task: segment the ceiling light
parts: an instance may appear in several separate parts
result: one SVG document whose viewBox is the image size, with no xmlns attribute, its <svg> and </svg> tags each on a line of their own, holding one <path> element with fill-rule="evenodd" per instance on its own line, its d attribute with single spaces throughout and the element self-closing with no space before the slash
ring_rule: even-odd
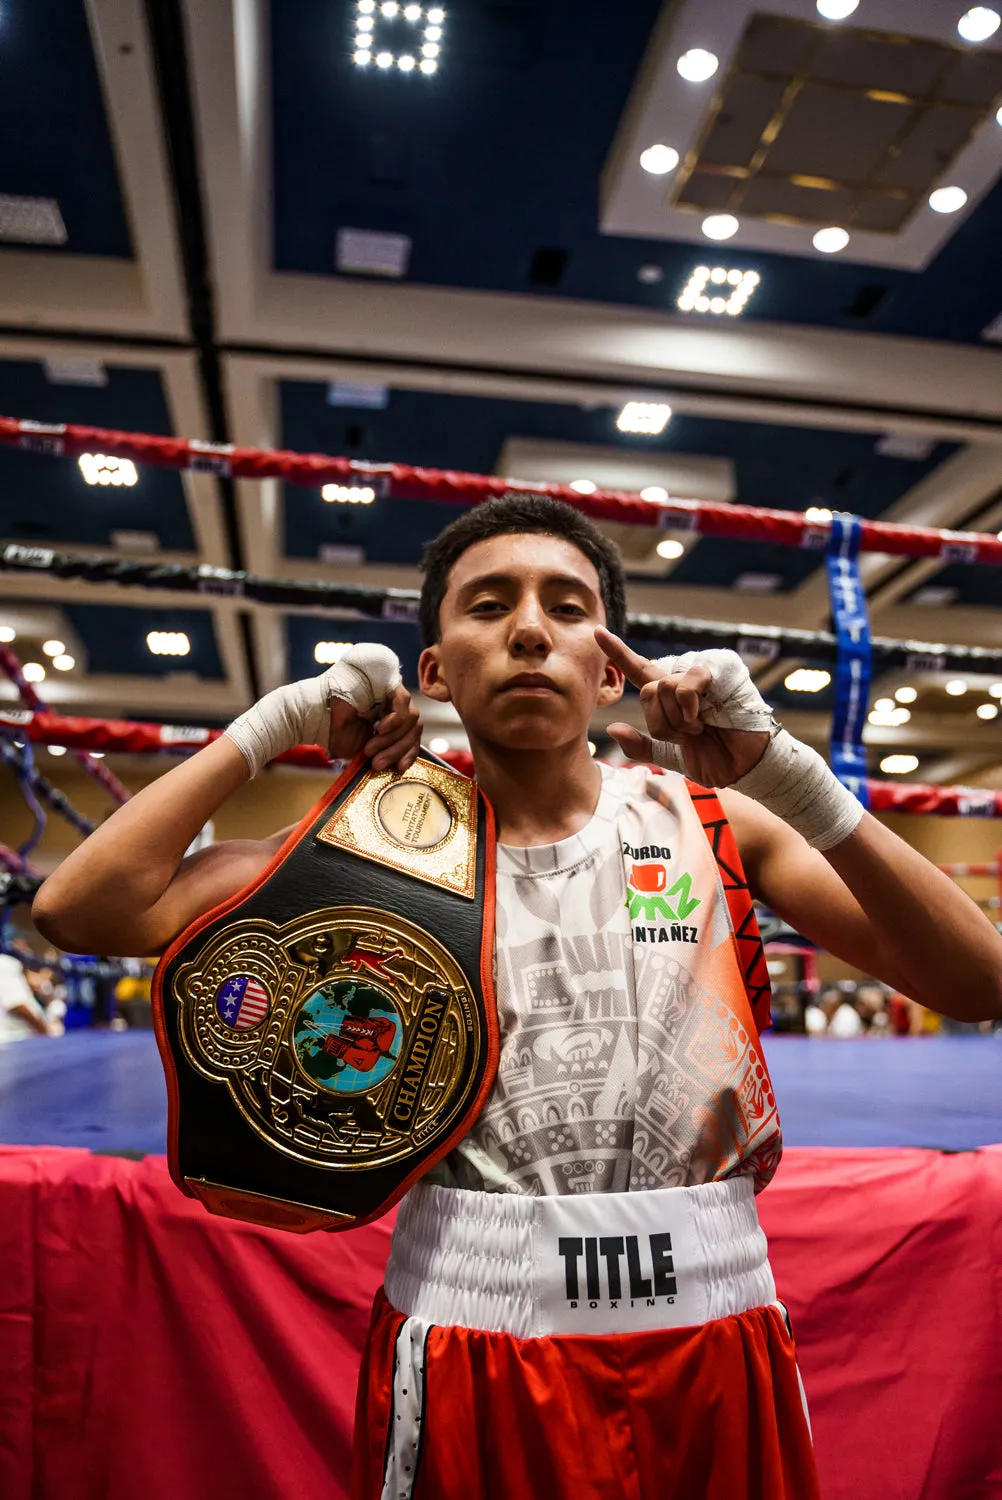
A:
<svg viewBox="0 0 1002 1500">
<path fill-rule="evenodd" d="M 49 745 L 47 748 L 50 755 L 57 757 L 62 756 L 66 754 L 66 747 L 58 745 Z"/>
<path fill-rule="evenodd" d="M 710 299 L 704 295 L 696 297 L 694 305 L 695 310 L 704 313 L 709 311 L 710 305 Z"/>
<path fill-rule="evenodd" d="M 343 641 L 339 642 L 331 641 L 318 641 L 314 648 L 314 657 L 317 664 L 330 665 L 336 663 L 352 643 Z"/>
<path fill-rule="evenodd" d="M 637 273 L 637 277 L 640 282 L 644 284 L 651 285 L 658 284 L 663 280 L 664 272 L 661 266 L 654 264 L 646 264 L 639 267 Z"/>
<path fill-rule="evenodd" d="M 894 700 L 888 697 L 882 697 L 874 701 L 872 707 L 879 712 L 888 712 L 894 709 L 895 705 Z"/>
<path fill-rule="evenodd" d="M 350 486 L 335 484 L 327 484 L 322 487 L 321 492 L 322 498 L 328 502 L 337 502 L 351 504 L 371 504 L 375 498 L 375 490 L 370 486 Z"/>
<path fill-rule="evenodd" d="M 356 8 L 360 14 L 371 14 L 375 9 L 375 0 L 357 0 Z"/>
<path fill-rule="evenodd" d="M 73 669 L 76 664 L 75 658 L 71 654 L 64 653 L 58 655 L 53 659 L 52 664 L 54 668 L 60 671 L 68 671 Z"/>
<path fill-rule="evenodd" d="M 99 760 L 105 758 L 105 752 L 95 751 L 85 752 L 90 755 L 91 759 Z"/>
<path fill-rule="evenodd" d="M 414 69 L 416 65 L 416 60 L 412 55 L 404 54 L 398 60 L 398 67 L 401 71 L 408 72 Z"/>
<path fill-rule="evenodd" d="M 393 60 L 393 54 L 385 51 L 377 54 L 376 59 L 377 66 L 383 69 L 389 68 L 392 64 Z"/>
<path fill-rule="evenodd" d="M 897 701 L 902 704 L 911 704 L 916 701 L 918 694 L 916 688 L 906 685 L 895 690 L 894 696 Z"/>
<path fill-rule="evenodd" d="M 679 162 L 679 153 L 672 147 L 660 143 L 651 145 L 642 152 L 640 158 L 640 165 L 644 171 L 653 175 L 663 175 L 673 170 Z"/>
<path fill-rule="evenodd" d="M 424 43 L 421 48 L 422 56 L 426 58 L 436 58 L 440 52 L 440 48 L 437 43 L 431 42 L 429 43 Z"/>
<path fill-rule="evenodd" d="M 962 208 L 967 202 L 967 192 L 959 186 L 947 186 L 934 190 L 929 197 L 929 206 L 938 213 L 946 214 L 955 212 Z"/>
<path fill-rule="evenodd" d="M 980 42 L 988 39 L 998 30 L 1002 19 L 996 10 L 982 6 L 976 6 L 966 12 L 958 21 L 957 28 L 961 37 L 970 42 Z"/>
<path fill-rule="evenodd" d="M 433 74 L 437 69 L 438 64 L 434 59 L 424 58 L 420 65 L 420 72 L 427 74 Z"/>
<path fill-rule="evenodd" d="M 152 654 L 164 656 L 187 656 L 191 650 L 189 638 L 185 632 L 152 631 L 147 634 L 146 641 L 148 648 Z"/>
<path fill-rule="evenodd" d="M 908 774 L 914 771 L 919 764 L 918 757 L 912 754 L 899 753 L 886 756 L 879 762 L 881 771 L 890 774 Z"/>
<path fill-rule="evenodd" d="M 635 402 L 626 402 L 618 416 L 616 422 L 617 428 L 624 433 L 651 435 L 661 434 L 671 416 L 671 407 L 665 403 Z"/>
<path fill-rule="evenodd" d="M 427 18 L 430 23 L 435 24 L 441 24 L 445 18 L 445 11 L 441 8 L 436 7 L 431 9 L 427 13 Z"/>
<path fill-rule="evenodd" d="M 427 26 L 424 33 L 425 40 L 430 41 L 439 41 L 443 35 L 441 26 Z"/>
<path fill-rule="evenodd" d="M 640 498 L 651 503 L 664 504 L 668 503 L 669 495 L 667 489 L 661 486 L 653 485 L 655 486 L 649 486 L 640 491 Z"/>
<path fill-rule="evenodd" d="M 965 680 L 959 679 L 953 679 L 946 682 L 945 687 L 945 691 L 948 695 L 958 697 L 964 695 L 967 690 L 967 684 Z"/>
<path fill-rule="evenodd" d="M 381 13 L 384 17 L 393 18 L 398 13 L 399 9 L 398 0 L 384 0 L 384 2 L 380 7 Z"/>
<path fill-rule="evenodd" d="M 833 513 L 830 509 L 823 507 L 812 506 L 805 509 L 804 516 L 805 521 L 814 524 L 825 524 L 830 523 L 833 517 Z"/>
<path fill-rule="evenodd" d="M 742 272 L 736 269 L 732 269 L 726 272 L 726 279 L 728 283 L 733 286 L 739 286 L 745 278 Z"/>
<path fill-rule="evenodd" d="M 582 495 L 588 495 L 596 492 L 597 488 L 596 483 L 588 479 L 576 479 L 569 482 L 569 488 Z"/>
<path fill-rule="evenodd" d="M 847 231 L 840 227 L 832 226 L 817 231 L 813 237 L 812 243 L 817 250 L 823 253 L 830 254 L 838 253 L 848 245 L 850 237 Z"/>
<path fill-rule="evenodd" d="M 859 0 L 817 0 L 817 10 L 823 18 L 836 21 L 844 19 L 853 13 L 858 8 Z"/>
<path fill-rule="evenodd" d="M 784 685 L 789 691 L 815 693 L 821 691 L 831 683 L 831 673 L 824 669 L 814 669 L 801 667 L 794 670 L 784 678 Z"/>
<path fill-rule="evenodd" d="M 421 9 L 419 5 L 410 4 L 406 6 L 403 13 L 405 19 L 411 22 L 417 22 L 421 17 Z"/>
<path fill-rule="evenodd" d="M 692 82 L 703 82 L 713 76 L 719 65 L 718 56 L 706 50 L 697 48 L 688 51 L 678 58 L 676 65 L 678 73 L 686 80 Z"/>
<path fill-rule="evenodd" d="M 371 52 L 359 50 L 353 54 L 353 60 L 356 65 L 361 66 L 367 65 L 371 60 Z"/>
<path fill-rule="evenodd" d="M 133 461 L 104 455 L 84 453 L 79 456 L 78 464 L 85 481 L 90 485 L 134 486 L 139 478 Z"/>
<path fill-rule="evenodd" d="M 429 742 L 429 748 L 434 754 L 442 755 L 449 751 L 451 747 L 451 742 L 447 737 L 441 736 L 435 736 Z"/>
<path fill-rule="evenodd" d="M 13 627 L 7 626 L 0 626 L 0 643 L 11 643 L 16 639 L 17 633 Z"/>
<path fill-rule="evenodd" d="M 871 725 L 879 727 L 898 727 L 908 722 L 911 716 L 910 710 L 904 707 L 895 707 L 892 702 L 890 707 L 883 709 L 875 705 L 868 715 L 868 721 Z"/>
<path fill-rule="evenodd" d="M 679 559 L 683 554 L 685 549 L 683 544 L 679 541 L 674 539 L 665 539 L 658 543 L 656 550 L 657 555 L 661 558 L 669 561 Z"/>
<path fill-rule="evenodd" d="M 999 713 L 999 708 L 997 704 L 991 703 L 982 703 L 977 707 L 976 712 L 977 716 L 983 720 L 991 720 L 996 718 Z"/>
<path fill-rule="evenodd" d="M 993 697 L 1002 699 L 1002 682 L 995 682 L 988 686 L 988 693 Z"/>
<path fill-rule="evenodd" d="M 356 22 L 356 27 L 358 32 L 363 33 L 370 31 L 374 28 L 374 19 L 370 16 L 360 16 Z"/>
<path fill-rule="evenodd" d="M 703 234 L 712 240 L 721 241 L 731 238 L 737 231 L 739 227 L 739 221 L 734 215 L 723 213 L 711 215 L 704 219 L 701 226 Z"/>
<path fill-rule="evenodd" d="M 727 270 L 722 267 L 715 267 L 711 269 L 709 278 L 711 282 L 718 285 L 726 282 L 727 278 Z"/>
<path fill-rule="evenodd" d="M 676 307 L 685 312 L 710 312 L 718 315 L 723 312 L 733 315 L 739 315 L 761 280 L 757 272 L 700 265 L 693 269 L 686 284 L 677 300 Z M 727 299 L 719 297 L 709 298 L 704 294 L 708 284 L 730 289 Z"/>
<path fill-rule="evenodd" d="M 23 664 L 22 673 L 25 681 L 31 683 L 44 681 L 46 675 L 45 668 L 41 664 L 33 662 Z"/>
<path fill-rule="evenodd" d="M 65 652 L 65 646 L 63 642 L 55 639 L 51 639 L 43 643 L 42 649 L 45 654 L 51 657 L 59 656 Z"/>
<path fill-rule="evenodd" d="M 719 297 L 715 297 L 710 299 L 710 310 L 711 314 L 718 315 L 723 313 L 727 305 L 726 299 Z"/>
</svg>

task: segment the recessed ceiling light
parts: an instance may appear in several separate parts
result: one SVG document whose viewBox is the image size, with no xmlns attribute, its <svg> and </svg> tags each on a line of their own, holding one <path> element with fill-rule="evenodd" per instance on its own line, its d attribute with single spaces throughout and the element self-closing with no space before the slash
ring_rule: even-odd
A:
<svg viewBox="0 0 1002 1500">
<path fill-rule="evenodd" d="M 666 144 L 652 144 L 642 152 L 640 158 L 640 164 L 644 171 L 653 175 L 663 175 L 671 171 L 679 164 L 679 152 Z"/>
<path fill-rule="evenodd" d="M 875 727 L 898 727 L 908 722 L 911 716 L 910 710 L 904 707 L 897 707 L 892 704 L 889 708 L 881 708 L 875 705 L 868 715 L 868 722 Z"/>
<path fill-rule="evenodd" d="M 438 44 L 433 42 L 428 42 L 423 44 L 421 48 L 422 56 L 426 58 L 437 58 L 440 52 L 440 48 Z"/>
<path fill-rule="evenodd" d="M 428 58 L 423 58 L 420 67 L 420 71 L 425 74 L 434 74 L 437 70 L 438 64 L 434 59 Z"/>
<path fill-rule="evenodd" d="M 899 703 L 906 704 L 911 704 L 915 702 L 918 696 L 917 691 L 913 686 L 905 685 L 895 690 L 894 697 Z"/>
<path fill-rule="evenodd" d="M 85 481 L 91 486 L 134 486 L 138 479 L 137 470 L 131 460 L 97 454 L 84 453 L 78 456 L 78 464 Z"/>
<path fill-rule="evenodd" d="M 834 254 L 840 252 L 849 244 L 850 236 L 846 230 L 837 226 L 831 226 L 817 231 L 813 237 L 812 243 L 817 250 L 826 254 Z"/>
<path fill-rule="evenodd" d="M 826 19 L 833 20 L 841 20 L 846 18 L 857 9 L 860 0 L 817 0 L 817 9 L 820 15 Z"/>
<path fill-rule="evenodd" d="M 688 281 L 677 299 L 676 304 L 680 311 L 718 314 L 725 312 L 732 315 L 740 315 L 760 280 L 758 272 L 699 265 L 691 273 Z M 729 293 L 725 299 L 720 296 L 706 297 L 705 292 L 708 285 L 712 291 L 714 285 Z"/>
<path fill-rule="evenodd" d="M 387 51 L 383 51 L 376 55 L 376 65 L 382 69 L 387 69 L 393 64 L 393 54 Z"/>
<path fill-rule="evenodd" d="M 675 539 L 664 539 L 657 544 L 656 551 L 657 555 L 664 560 L 675 560 L 681 557 L 685 550 L 683 543 Z"/>
<path fill-rule="evenodd" d="M 712 240 L 721 241 L 731 238 L 739 228 L 739 221 L 734 215 L 724 213 L 710 215 L 704 219 L 701 226 L 703 234 Z"/>
<path fill-rule="evenodd" d="M 49 754 L 55 757 L 59 757 L 66 754 L 66 747 L 57 745 L 49 745 L 47 748 Z"/>
<path fill-rule="evenodd" d="M 13 627 L 7 626 L 0 626 L 0 643 L 4 643 L 8 644 L 14 641 L 17 636 L 17 632 Z"/>
<path fill-rule="evenodd" d="M 39 663 L 31 662 L 23 664 L 22 673 L 25 681 L 31 683 L 44 681 L 46 674 L 44 666 Z"/>
<path fill-rule="evenodd" d="M 73 669 L 76 664 L 75 658 L 71 654 L 63 653 L 53 658 L 52 662 L 52 666 L 59 671 L 68 671 Z"/>
<path fill-rule="evenodd" d="M 872 706 L 874 710 L 881 713 L 885 713 L 894 709 L 895 705 L 894 700 L 888 697 L 882 697 L 874 701 Z"/>
<path fill-rule="evenodd" d="M 831 683 L 831 673 L 824 669 L 815 669 L 800 667 L 788 674 L 784 680 L 784 685 L 789 691 L 813 693 L 820 692 Z"/>
<path fill-rule="evenodd" d="M 349 642 L 317 641 L 314 650 L 314 658 L 319 664 L 330 665 L 336 663 L 351 643 Z"/>
<path fill-rule="evenodd" d="M 704 82 L 715 74 L 719 65 L 719 60 L 715 54 L 704 49 L 696 48 L 688 51 L 678 58 L 676 65 L 678 73 L 686 80 L 692 82 Z"/>
<path fill-rule="evenodd" d="M 621 432 L 648 435 L 657 435 L 661 433 L 671 416 L 671 407 L 664 403 L 640 402 L 627 402 L 619 413 L 616 424 Z"/>
<path fill-rule="evenodd" d="M 830 523 L 833 517 L 833 513 L 830 509 L 823 507 L 812 506 L 805 509 L 804 516 L 805 521 L 814 524 L 825 524 Z"/>
<path fill-rule="evenodd" d="M 105 752 L 95 751 L 85 752 L 90 755 L 91 759 L 99 760 L 105 758 Z"/>
<path fill-rule="evenodd" d="M 429 742 L 429 748 L 434 754 L 442 755 L 449 751 L 451 747 L 451 742 L 446 736 L 435 736 Z"/>
<path fill-rule="evenodd" d="M 427 18 L 430 23 L 435 24 L 441 24 L 445 18 L 445 13 L 444 9 L 438 7 L 434 7 L 427 12 Z"/>
<path fill-rule="evenodd" d="M 908 774 L 914 771 L 919 764 L 918 757 L 912 754 L 899 753 L 886 756 L 880 760 L 880 769 L 887 774 Z"/>
<path fill-rule="evenodd" d="M 353 60 L 356 65 L 361 66 L 367 65 L 371 60 L 371 52 L 358 50 L 353 55 Z"/>
<path fill-rule="evenodd" d="M 375 489 L 369 486 L 347 486 L 336 484 L 327 484 L 322 487 L 321 492 L 322 497 L 325 501 L 352 504 L 371 504 L 375 498 Z"/>
<path fill-rule="evenodd" d="M 375 0 L 357 0 L 356 8 L 360 14 L 371 14 L 375 9 Z"/>
<path fill-rule="evenodd" d="M 637 273 L 637 278 L 642 284 L 653 285 L 660 283 L 664 277 L 664 271 L 661 266 L 654 264 L 646 264 L 639 267 Z"/>
<path fill-rule="evenodd" d="M 412 4 L 406 6 L 404 10 L 404 18 L 411 22 L 417 22 L 421 17 L 421 9 L 419 5 Z"/>
<path fill-rule="evenodd" d="M 649 486 L 640 491 L 640 498 L 651 503 L 664 504 L 668 503 L 669 495 L 667 489 L 661 486 L 653 485 L 655 486 Z"/>
<path fill-rule="evenodd" d="M 976 712 L 977 716 L 983 720 L 993 720 L 999 715 L 999 708 L 997 704 L 991 703 L 982 703 L 977 707 Z"/>
<path fill-rule="evenodd" d="M 362 33 L 373 30 L 375 24 L 371 15 L 361 15 L 356 22 L 356 30 Z"/>
<path fill-rule="evenodd" d="M 414 69 L 416 65 L 416 60 L 412 55 L 404 54 L 398 60 L 398 67 L 401 71 L 408 72 Z"/>
<path fill-rule="evenodd" d="M 171 656 L 184 656 L 190 653 L 190 640 L 185 632 L 152 631 L 147 634 L 146 641 L 148 648 L 152 654 Z"/>
<path fill-rule="evenodd" d="M 51 639 L 44 642 L 42 647 L 43 653 L 50 657 L 55 657 L 65 653 L 65 643 L 56 639 Z"/>
<path fill-rule="evenodd" d="M 569 488 L 580 494 L 585 495 L 595 493 L 597 489 L 596 483 L 588 479 L 576 479 L 569 482 Z"/>
<path fill-rule="evenodd" d="M 992 7 L 976 6 L 967 11 L 958 21 L 957 28 L 959 33 L 965 40 L 977 43 L 986 40 L 995 34 L 1002 22 L 1002 18 Z"/>
<path fill-rule="evenodd" d="M 958 186 L 946 186 L 935 190 L 929 196 L 929 205 L 935 212 L 945 214 L 956 212 L 964 206 L 968 200 L 968 196 L 965 190 Z"/>
<path fill-rule="evenodd" d="M 992 697 L 1002 699 L 1002 682 L 997 682 L 989 685 L 988 692 Z"/>
<path fill-rule="evenodd" d="M 426 40 L 431 42 L 440 40 L 443 34 L 441 26 L 429 26 L 425 28 L 424 36 Z"/>
<path fill-rule="evenodd" d="M 398 12 L 400 7 L 397 0 L 385 0 L 380 7 L 381 13 L 384 17 L 393 18 Z"/>
<path fill-rule="evenodd" d="M 951 696 L 961 696 L 965 694 L 967 690 L 967 684 L 965 680 L 961 679 L 955 679 L 948 681 L 945 685 L 945 692 Z"/>
</svg>

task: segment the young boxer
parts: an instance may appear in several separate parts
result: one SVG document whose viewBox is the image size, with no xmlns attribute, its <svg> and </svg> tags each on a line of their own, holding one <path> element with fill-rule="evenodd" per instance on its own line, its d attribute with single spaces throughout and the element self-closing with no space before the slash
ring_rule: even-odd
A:
<svg viewBox="0 0 1002 1500">
<path fill-rule="evenodd" d="M 599 531 L 569 506 L 526 495 L 490 502 L 459 517 L 429 548 L 422 599 L 421 690 L 456 705 L 499 828 L 495 969 L 502 1047 L 496 1085 L 471 1133 L 401 1204 L 360 1382 L 356 1443 L 358 1500 L 476 1500 L 628 1496 L 664 1500 L 813 1500 L 818 1490 L 792 1337 L 770 1271 L 754 1198 L 775 1172 L 781 1149 L 778 1115 L 758 1037 L 769 1007 L 742 867 L 753 893 L 821 946 L 959 1020 L 1002 1015 L 1002 940 L 955 885 L 861 809 L 816 753 L 780 729 L 736 655 L 715 650 L 649 663 L 623 644 L 625 591 L 620 557 Z M 406 769 L 417 753 L 419 724 L 390 652 L 358 645 L 324 675 L 272 692 L 208 747 L 143 791 L 69 857 L 37 896 L 34 916 L 44 934 L 65 947 L 149 952 L 255 877 L 285 837 L 218 845 L 183 861 L 186 844 L 231 792 L 282 749 L 316 740 L 344 759 L 364 748 L 376 765 Z M 635 765 L 599 767 L 587 750 L 590 717 L 620 699 L 627 678 L 638 688 L 648 733 L 616 723 L 609 730 Z"/>
</svg>

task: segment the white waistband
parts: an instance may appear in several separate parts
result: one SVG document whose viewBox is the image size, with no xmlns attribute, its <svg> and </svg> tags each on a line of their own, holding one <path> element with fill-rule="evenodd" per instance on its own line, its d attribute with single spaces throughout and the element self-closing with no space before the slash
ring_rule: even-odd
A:
<svg viewBox="0 0 1002 1500">
<path fill-rule="evenodd" d="M 600 1193 L 553 1197 L 481 1193 L 418 1183 L 405 1197 L 399 1209 L 385 1279 L 386 1294 L 397 1311 L 436 1324 L 529 1337 L 563 1333 L 604 1334 L 694 1325 L 775 1302 L 776 1292 L 749 1177 L 697 1186 L 631 1193 Z"/>
</svg>

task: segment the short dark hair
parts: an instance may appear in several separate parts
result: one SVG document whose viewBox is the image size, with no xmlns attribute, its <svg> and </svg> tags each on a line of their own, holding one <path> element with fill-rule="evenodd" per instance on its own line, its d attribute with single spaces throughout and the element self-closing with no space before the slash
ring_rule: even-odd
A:
<svg viewBox="0 0 1002 1500">
<path fill-rule="evenodd" d="M 533 533 L 551 535 L 567 540 L 587 557 L 598 573 L 608 629 L 622 637 L 626 627 L 626 596 L 624 568 L 618 548 L 589 519 L 567 503 L 542 495 L 510 492 L 467 510 L 425 546 L 422 567 L 424 574 L 420 596 L 419 620 L 423 644 L 427 647 L 440 639 L 439 611 L 447 589 L 449 573 L 460 556 L 474 544 L 505 534 Z"/>
</svg>

